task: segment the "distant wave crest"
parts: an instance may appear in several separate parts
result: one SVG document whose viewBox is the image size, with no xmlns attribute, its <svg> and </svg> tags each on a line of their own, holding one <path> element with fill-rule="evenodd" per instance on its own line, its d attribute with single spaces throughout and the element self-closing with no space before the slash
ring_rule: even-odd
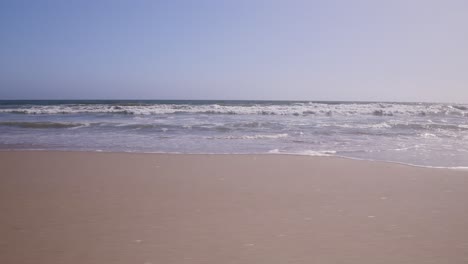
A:
<svg viewBox="0 0 468 264">
<path fill-rule="evenodd" d="M 27 105 L 9 106 L 5 108 L 0 108 L 0 113 L 23 114 L 66 114 L 89 113 L 98 113 L 142 115 L 195 114 L 250 115 L 265 115 L 320 116 L 332 116 L 336 115 L 343 116 L 360 115 L 383 116 L 400 116 L 404 115 L 413 116 L 449 116 L 468 117 L 468 106 L 464 105 L 432 104 L 377 103 L 350 103 L 344 104 L 306 103 L 282 104 L 222 105 L 218 104 L 203 104 L 199 105 L 189 104 L 128 104 L 81 104 L 35 105 Z"/>
<path fill-rule="evenodd" d="M 6 121 L 8 122 L 0 122 L 0 126 L 6 126 L 24 128 L 35 128 L 39 129 L 44 128 L 42 129 L 49 128 L 70 128 L 74 127 L 85 126 L 85 124 L 77 123 L 71 123 L 51 122 L 16 122 L 12 121 L 10 122 Z"/>
</svg>

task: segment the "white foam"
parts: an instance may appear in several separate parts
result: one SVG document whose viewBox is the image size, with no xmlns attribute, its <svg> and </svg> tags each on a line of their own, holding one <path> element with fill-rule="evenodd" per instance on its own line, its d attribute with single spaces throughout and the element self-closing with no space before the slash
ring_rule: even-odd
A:
<svg viewBox="0 0 468 264">
<path fill-rule="evenodd" d="M 370 125 L 369 124 L 369 128 L 374 128 L 378 129 L 387 128 L 392 128 L 390 127 L 392 126 L 387 123 L 383 122 L 381 123 Z"/>
<path fill-rule="evenodd" d="M 308 150 L 304 150 L 296 153 L 300 155 L 315 156 L 331 156 L 337 153 L 335 152 L 337 151 L 328 150 L 322 151 Z"/>
<path fill-rule="evenodd" d="M 422 137 L 425 138 L 434 138 L 438 137 L 434 134 L 430 133 L 424 133 L 419 135 Z"/>
<path fill-rule="evenodd" d="M 417 116 L 426 115 L 430 116 L 434 115 L 439 116 L 468 116 L 468 109 L 463 107 L 454 108 L 453 106 L 445 104 L 388 104 L 378 103 L 360 104 L 356 103 L 336 104 L 312 103 L 293 103 L 295 104 L 275 105 L 230 105 L 208 104 L 201 105 L 181 104 L 165 104 L 131 105 L 81 104 L 59 105 L 38 105 L 8 108 L 0 109 L 0 112 L 7 113 L 42 114 L 60 114 L 83 113 L 118 113 L 140 115 L 151 115 L 164 114 L 187 113 L 218 114 L 236 114 L 259 115 L 310 115 L 327 116 L 340 115 L 344 116 L 357 115 L 370 115 L 383 116 L 402 115 Z"/>
<path fill-rule="evenodd" d="M 436 168 L 446 168 L 456 170 L 468 170 L 468 167 L 460 166 L 457 166 L 453 167 L 433 167 Z"/>
<path fill-rule="evenodd" d="M 210 139 L 233 139 L 246 140 L 265 139 L 275 139 L 284 138 L 288 137 L 288 134 L 283 133 L 281 134 L 264 134 L 250 135 L 234 136 L 214 137 L 210 137 Z"/>
<path fill-rule="evenodd" d="M 310 150 L 298 151 L 294 152 L 282 151 L 278 149 L 273 149 L 267 152 L 270 154 L 278 154 L 295 155 L 314 156 L 332 156 L 336 154 L 336 151 L 330 150 L 318 151 L 314 150 Z"/>
</svg>

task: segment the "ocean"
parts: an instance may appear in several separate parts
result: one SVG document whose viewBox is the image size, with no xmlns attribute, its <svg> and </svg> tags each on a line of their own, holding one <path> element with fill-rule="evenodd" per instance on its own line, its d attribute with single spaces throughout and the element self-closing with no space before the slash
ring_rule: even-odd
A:
<svg viewBox="0 0 468 264">
<path fill-rule="evenodd" d="M 54 100 L 24 101 L 0 101 L 0 150 L 59 150 L 160 153 L 251 154 L 285 154 L 323 156 L 336 156 L 359 159 L 395 162 L 421 166 L 459 168 L 468 166 L 468 104 L 372 102 L 268 101 L 213 101 L 141 100 Z"/>
</svg>

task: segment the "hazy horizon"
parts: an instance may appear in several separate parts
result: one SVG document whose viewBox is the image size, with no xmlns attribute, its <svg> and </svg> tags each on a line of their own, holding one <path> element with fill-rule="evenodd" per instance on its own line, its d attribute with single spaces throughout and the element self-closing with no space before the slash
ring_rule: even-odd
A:
<svg viewBox="0 0 468 264">
<path fill-rule="evenodd" d="M 0 6 L 0 100 L 125 100 L 236 100 L 418 102 L 468 103 L 468 16 L 468 2 L 464 1 L 350 1 L 197 1 L 81 1 L 72 3 L 52 1 L 1 1 Z"/>
<path fill-rule="evenodd" d="M 11 101 L 13 102 L 18 101 L 68 101 L 72 102 L 75 101 L 84 101 L 82 102 L 91 101 L 148 101 L 175 102 L 194 101 L 219 102 L 223 101 L 230 102 L 228 101 L 236 102 L 234 101 L 244 102 L 256 102 L 254 101 L 263 102 L 294 102 L 331 103 L 396 103 L 416 103 L 439 104 L 468 104 L 467 102 L 447 101 L 406 101 L 402 100 L 398 101 L 390 101 L 380 100 L 376 101 L 356 100 L 318 100 L 296 99 L 289 100 L 281 99 L 153 99 L 149 98 L 139 99 L 130 98 L 112 99 L 87 98 L 75 99 L 59 99 L 1 99 L 0 97 L 0 102 Z"/>
</svg>

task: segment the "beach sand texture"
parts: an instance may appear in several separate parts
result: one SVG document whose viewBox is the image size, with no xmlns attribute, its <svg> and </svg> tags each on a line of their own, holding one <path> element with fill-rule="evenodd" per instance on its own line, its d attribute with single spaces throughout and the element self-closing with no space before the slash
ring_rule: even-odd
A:
<svg viewBox="0 0 468 264">
<path fill-rule="evenodd" d="M 22 151 L 0 151 L 0 264 L 101 264 L 105 263 L 178 264 L 188 263 L 207 264 L 235 263 L 250 264 L 348 263 L 371 264 L 468 263 L 468 171 L 420 168 L 388 163 L 360 161 L 338 158 L 277 155 L 186 155 Z"/>
</svg>

